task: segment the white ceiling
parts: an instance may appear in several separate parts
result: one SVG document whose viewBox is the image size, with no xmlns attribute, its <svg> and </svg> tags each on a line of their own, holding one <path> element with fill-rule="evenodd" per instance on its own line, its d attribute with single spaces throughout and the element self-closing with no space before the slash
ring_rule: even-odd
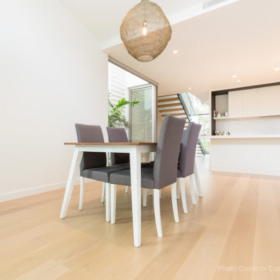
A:
<svg viewBox="0 0 280 280">
<path fill-rule="evenodd" d="M 123 19 L 129 10 L 139 3 L 141 0 L 84 0 L 58 0 L 66 7 L 84 24 L 103 42 L 119 35 L 119 30 Z M 179 12 L 185 10 L 198 4 L 207 2 L 210 0 L 152 0 L 155 2 L 161 7 L 166 15 L 170 16 Z M 213 0 L 216 1 L 222 1 L 220 0 Z"/>
<path fill-rule="evenodd" d="M 154 61 L 147 63 L 138 62 L 128 54 L 123 44 L 118 44 L 104 50 L 112 57 L 159 83 L 159 95 L 165 95 L 189 91 L 204 101 L 208 100 L 208 90 L 227 88 L 255 84 L 259 84 L 280 81 L 280 71 L 274 71 L 276 61 L 280 61 L 280 19 L 279 15 L 280 7 L 280 0 L 241 0 L 232 4 L 172 25 L 173 32 L 172 37 L 165 51 Z M 128 10 L 139 2 L 134 0 L 106 0 L 100 1 L 60 0 L 87 26 L 91 29 L 94 34 L 102 41 L 112 38 L 118 34 L 121 22 Z M 164 0 L 154 1 L 161 6 L 167 15 L 171 15 L 185 8 L 195 5 L 202 1 Z M 236 70 L 237 79 L 232 78 L 232 69 Z M 178 54 L 174 54 L 173 50 L 178 50 Z M 188 90 L 190 86 L 193 90 Z M 237 83 L 238 78 L 241 82 Z"/>
</svg>

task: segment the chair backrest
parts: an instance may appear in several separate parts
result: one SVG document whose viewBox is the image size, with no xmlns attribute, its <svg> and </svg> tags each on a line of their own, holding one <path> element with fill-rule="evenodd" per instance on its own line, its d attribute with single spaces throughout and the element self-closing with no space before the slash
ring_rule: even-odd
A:
<svg viewBox="0 0 280 280">
<path fill-rule="evenodd" d="M 198 139 L 201 127 L 201 125 L 196 123 L 190 122 L 186 130 L 183 131 L 183 134 L 181 142 L 182 143 L 180 156 L 179 161 L 179 165 L 180 175 L 183 179 L 184 178 L 194 173 L 194 168 L 196 152 L 197 142 L 198 144 Z"/>
<path fill-rule="evenodd" d="M 126 132 L 124 128 L 121 128 L 107 127 L 108 136 L 109 142 L 128 142 L 128 138 Z M 112 166 L 119 164 L 129 163 L 130 161 L 129 154 L 125 153 L 111 153 L 111 162 Z"/>
<path fill-rule="evenodd" d="M 104 140 L 102 130 L 100 126 L 94 125 L 75 124 L 78 141 L 79 142 L 104 143 Z M 81 171 L 81 172 L 85 169 L 101 167 L 105 167 L 106 165 L 106 153 L 102 152 L 84 152 L 80 167 Z"/>
<path fill-rule="evenodd" d="M 168 115 L 165 118 L 162 125 L 159 136 L 156 154 L 154 164 L 154 168 L 153 172 L 154 178 L 154 188 L 159 189 L 171 184 L 175 183 L 177 179 L 177 174 L 178 160 L 179 154 L 182 135 L 185 123 L 185 120 Z"/>
</svg>

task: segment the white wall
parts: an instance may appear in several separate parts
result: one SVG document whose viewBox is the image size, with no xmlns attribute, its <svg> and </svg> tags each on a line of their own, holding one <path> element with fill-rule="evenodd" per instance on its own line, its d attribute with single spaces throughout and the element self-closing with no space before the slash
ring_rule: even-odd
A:
<svg viewBox="0 0 280 280">
<path fill-rule="evenodd" d="M 64 187 L 66 182 L 72 157 L 73 147 L 67 147 L 62 144 L 66 141 L 76 141 L 74 123 L 101 124 L 105 135 L 105 128 L 107 124 L 108 58 L 101 50 L 99 42 L 85 27 L 56 0 L 0 0 L 0 147 L 0 197 L 2 201 Z"/>
<path fill-rule="evenodd" d="M 146 81 L 126 71 L 126 86 L 127 88 L 132 87 L 143 85 L 149 84 L 150 83 Z"/>
<path fill-rule="evenodd" d="M 125 98 L 127 99 L 126 75 L 126 71 L 115 65 L 111 63 L 109 63 L 108 68 L 108 78 L 110 95 L 110 99 L 113 104 L 116 105 L 120 99 Z"/>
</svg>

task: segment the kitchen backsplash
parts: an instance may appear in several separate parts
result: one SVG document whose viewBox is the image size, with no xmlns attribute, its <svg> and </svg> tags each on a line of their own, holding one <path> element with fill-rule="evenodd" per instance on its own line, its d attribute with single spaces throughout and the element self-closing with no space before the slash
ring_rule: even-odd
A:
<svg viewBox="0 0 280 280">
<path fill-rule="evenodd" d="M 231 135 L 239 135 L 274 134 L 280 134 L 280 116 L 275 116 L 277 117 L 269 117 L 238 119 L 224 120 L 216 121 L 216 130 L 223 132 L 224 131 L 229 131 Z"/>
</svg>

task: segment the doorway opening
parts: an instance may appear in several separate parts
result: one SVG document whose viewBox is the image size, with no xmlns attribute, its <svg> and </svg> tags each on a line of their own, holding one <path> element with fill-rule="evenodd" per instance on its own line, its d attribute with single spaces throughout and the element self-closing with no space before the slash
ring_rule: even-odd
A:
<svg viewBox="0 0 280 280">
<path fill-rule="evenodd" d="M 119 127 L 123 127 L 126 129 L 129 141 L 136 142 L 156 142 L 156 86 L 124 69 L 110 62 L 109 62 L 108 69 L 109 67 L 108 76 L 108 82 L 109 100 L 111 104 L 109 107 L 109 114 L 113 112 L 111 106 L 116 106 L 120 100 L 124 99 L 128 101 L 136 101 L 139 103 L 133 106 L 127 104 L 121 108 L 121 113 L 128 122 L 128 126 L 121 122 L 110 123 L 110 126 Z"/>
</svg>

